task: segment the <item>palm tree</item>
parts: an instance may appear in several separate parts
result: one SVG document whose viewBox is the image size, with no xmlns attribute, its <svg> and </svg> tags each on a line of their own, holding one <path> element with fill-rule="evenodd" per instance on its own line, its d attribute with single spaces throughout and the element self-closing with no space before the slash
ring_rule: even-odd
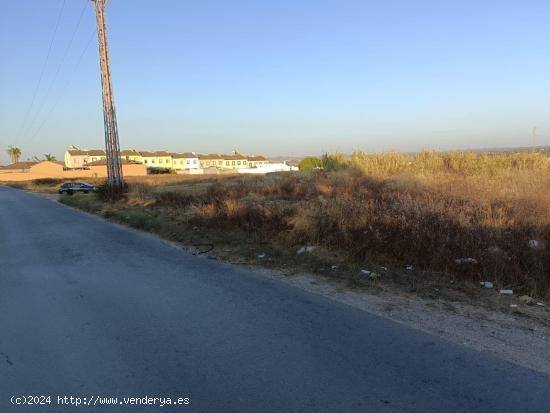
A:
<svg viewBox="0 0 550 413">
<path fill-rule="evenodd" d="M 7 152 L 11 159 L 12 163 L 16 163 L 18 162 L 20 158 L 22 153 L 21 149 L 10 145 L 7 150 Z"/>
<path fill-rule="evenodd" d="M 56 162 L 54 161 L 56 161 L 56 157 L 54 155 L 50 154 L 44 154 L 44 157 L 46 161 Z"/>
</svg>

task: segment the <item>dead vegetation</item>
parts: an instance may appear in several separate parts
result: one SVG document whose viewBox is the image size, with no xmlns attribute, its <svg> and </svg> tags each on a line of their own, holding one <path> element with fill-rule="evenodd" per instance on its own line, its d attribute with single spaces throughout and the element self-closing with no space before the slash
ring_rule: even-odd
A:
<svg viewBox="0 0 550 413">
<path fill-rule="evenodd" d="M 539 297 L 548 297 L 550 282 L 550 204 L 548 159 L 537 154 L 501 155 L 474 163 L 479 156 L 461 155 L 458 160 L 433 159 L 432 155 L 420 154 L 424 166 L 409 160 L 409 169 L 394 166 L 407 164 L 390 156 L 392 168 L 383 166 L 384 156 L 375 163 L 369 155 L 362 162 L 380 165 L 367 176 L 354 154 L 348 162 L 336 156 L 329 170 L 259 176 L 245 176 L 211 180 L 194 178 L 183 180 L 131 183 L 126 201 L 118 204 L 97 204 L 94 211 L 126 222 L 135 227 L 160 233 L 164 236 L 184 243 L 211 242 L 218 245 L 242 244 L 250 256 L 267 249 L 272 257 L 289 260 L 301 245 L 318 245 L 326 255 L 335 254 L 334 262 L 350 261 L 357 267 L 369 262 L 399 269 L 408 264 L 418 271 L 431 272 L 466 281 L 493 281 L 498 287 L 509 288 Z M 472 263 L 456 263 L 459 258 L 472 258 Z M 83 202 L 83 197 L 73 197 L 65 202 Z"/>
</svg>

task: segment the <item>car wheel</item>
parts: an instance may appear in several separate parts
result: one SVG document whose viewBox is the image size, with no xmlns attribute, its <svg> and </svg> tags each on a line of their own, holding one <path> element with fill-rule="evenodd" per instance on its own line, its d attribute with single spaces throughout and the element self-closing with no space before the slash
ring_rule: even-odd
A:
<svg viewBox="0 0 550 413">
<path fill-rule="evenodd" d="M 88 190 L 84 190 L 83 192 L 84 194 L 88 194 L 90 192 Z"/>
<path fill-rule="evenodd" d="M 68 195 L 72 195 L 75 193 L 71 190 L 68 190 L 67 193 Z"/>
</svg>

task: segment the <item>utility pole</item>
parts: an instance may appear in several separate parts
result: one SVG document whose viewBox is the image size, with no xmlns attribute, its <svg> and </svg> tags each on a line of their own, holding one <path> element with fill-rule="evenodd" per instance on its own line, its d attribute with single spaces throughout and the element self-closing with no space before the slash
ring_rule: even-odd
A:
<svg viewBox="0 0 550 413">
<path fill-rule="evenodd" d="M 103 109 L 104 116 L 105 141 L 107 160 L 108 188 L 111 199 L 116 200 L 121 196 L 123 188 L 123 181 L 117 123 L 112 84 L 107 39 L 105 15 L 105 10 L 108 0 L 90 0 L 95 4 L 98 36 L 99 44 L 99 56 L 101 72 Z"/>
</svg>

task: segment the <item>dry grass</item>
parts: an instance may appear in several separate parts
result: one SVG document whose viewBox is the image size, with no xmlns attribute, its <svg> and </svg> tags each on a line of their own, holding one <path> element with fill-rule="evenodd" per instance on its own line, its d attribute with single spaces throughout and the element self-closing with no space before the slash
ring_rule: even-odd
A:
<svg viewBox="0 0 550 413">
<path fill-rule="evenodd" d="M 540 297 L 550 297 L 550 176 L 547 157 L 537 154 L 480 155 L 476 154 L 425 154 L 408 157 L 392 153 L 379 156 L 355 154 L 348 160 L 341 157 L 325 160 L 326 171 L 232 177 L 228 179 L 192 179 L 168 181 L 155 177 L 145 183 L 131 183 L 127 199 L 121 204 L 107 208 L 123 208 L 139 215 L 136 226 L 155 231 L 170 238 L 188 242 L 190 231 L 197 239 L 197 230 L 211 238 L 215 234 L 251 243 L 271 246 L 293 252 L 300 245 L 319 245 L 323 250 L 335 252 L 355 263 L 376 263 L 389 266 L 413 265 L 417 270 L 435 272 L 457 279 L 472 281 L 491 280 L 501 287 L 508 287 Z M 478 264 L 456 264 L 455 259 L 464 257 L 474 258 Z M 539 248 L 530 247 L 529 240 L 537 240 Z"/>
</svg>

